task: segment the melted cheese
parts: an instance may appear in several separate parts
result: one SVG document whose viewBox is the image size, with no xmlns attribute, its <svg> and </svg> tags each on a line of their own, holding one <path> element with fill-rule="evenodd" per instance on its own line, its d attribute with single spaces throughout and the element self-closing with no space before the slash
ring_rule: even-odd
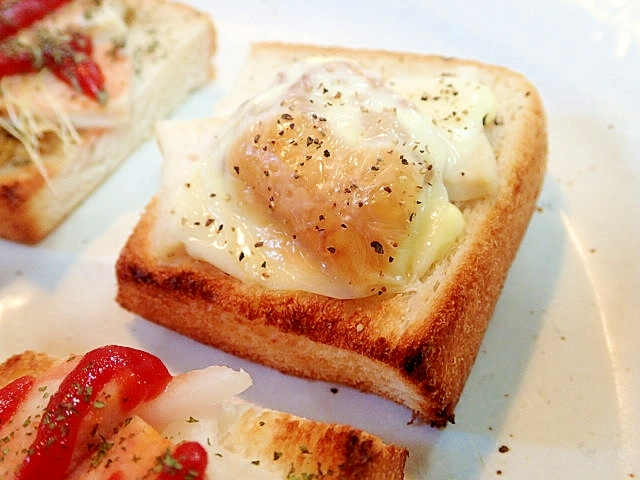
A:
<svg viewBox="0 0 640 480">
<path fill-rule="evenodd" d="M 249 375 L 242 370 L 238 371 L 222 366 L 211 366 L 200 370 L 196 370 L 175 376 L 164 392 L 153 400 L 142 405 L 134 412 L 160 432 L 175 445 L 185 441 L 196 441 L 206 449 L 208 454 L 207 477 L 213 479 L 260 478 L 265 480 L 283 478 L 274 473 L 253 463 L 254 458 L 247 458 L 244 449 L 238 449 L 225 440 L 230 425 L 236 425 L 241 415 L 249 405 L 237 397 L 251 385 L 252 381 Z"/>
<path fill-rule="evenodd" d="M 177 246 L 183 246 L 191 256 L 212 263 L 232 276 L 270 288 L 308 291 L 339 298 L 355 298 L 410 288 L 446 253 L 464 229 L 463 215 L 451 202 L 450 189 L 458 199 L 465 200 L 490 193 L 495 177 L 495 160 L 481 123 L 494 110 L 491 93 L 468 79 L 462 79 L 470 93 L 464 97 L 459 116 L 451 121 L 451 108 L 458 109 L 456 95 L 448 95 L 447 107 L 433 108 L 433 102 L 410 101 L 378 77 L 343 59 L 310 59 L 280 73 L 273 87 L 242 105 L 219 129 L 215 120 L 166 127 L 158 136 L 165 155 L 164 182 L 155 242 L 159 252 L 170 255 Z M 424 99 L 450 86 L 437 77 L 419 97 Z M 191 141 L 191 161 L 184 164 Z M 479 165 L 474 161 L 479 152 L 483 157 Z M 216 136 L 206 132 L 217 128 Z"/>
</svg>

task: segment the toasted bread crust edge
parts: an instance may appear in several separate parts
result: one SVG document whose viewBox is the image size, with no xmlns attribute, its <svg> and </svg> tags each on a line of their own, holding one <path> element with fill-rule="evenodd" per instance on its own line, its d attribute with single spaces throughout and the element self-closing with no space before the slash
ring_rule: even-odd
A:
<svg viewBox="0 0 640 480">
<path fill-rule="evenodd" d="M 346 425 L 315 423 L 300 417 L 258 407 L 251 407 L 242 416 L 239 428 L 232 428 L 224 442 L 250 446 L 250 451 L 246 451 L 246 457 L 257 457 L 261 464 L 271 469 L 280 471 L 288 478 L 332 478 L 382 480 L 404 478 L 404 467 L 408 454 L 406 449 L 391 445 L 384 445 L 378 437 Z"/>
<path fill-rule="evenodd" d="M 517 84 L 520 105 L 508 114 L 525 118 L 502 118 L 498 135 L 518 139 L 514 144 L 496 139 L 501 184 L 496 195 L 483 203 L 483 219 L 470 226 L 463 242 L 448 261 L 447 272 L 435 291 L 392 295 L 358 300 L 339 300 L 301 292 L 268 291 L 253 285 L 244 284 L 209 265 L 184 256 L 169 263 L 154 258 L 149 243 L 149 233 L 153 226 L 155 205 L 152 201 L 122 251 L 116 267 L 118 282 L 117 301 L 130 311 L 202 342 L 294 375 L 342 383 L 386 397 L 410 408 L 418 418 L 438 427 L 454 421 L 454 410 L 479 349 L 480 344 L 509 270 L 531 218 L 545 175 L 547 147 L 546 122 L 541 99 L 536 89 L 521 75 L 501 67 L 483 65 L 477 62 L 414 54 L 401 54 L 403 61 L 427 61 L 448 68 L 457 65 L 479 66 L 492 83 L 510 82 Z M 363 56 L 398 55 L 388 52 L 359 52 Z M 332 49 L 331 53 L 350 55 L 349 49 Z M 420 317 L 410 323 L 403 320 L 410 316 Z M 397 328 L 389 329 L 388 322 L 396 322 Z M 271 48 L 272 44 L 263 44 L 256 48 Z"/>
<path fill-rule="evenodd" d="M 404 478 L 404 468 L 409 453 L 405 448 L 385 443 L 378 437 L 349 426 L 315 421 L 287 413 L 251 405 L 239 409 L 236 421 L 231 424 L 222 441 L 225 445 L 253 462 L 257 462 L 273 471 L 282 472 L 284 478 L 295 474 L 297 478 L 313 478 L 322 478 L 321 473 L 333 472 L 330 478 L 356 478 L 366 480 L 400 480 Z M 0 364 L 0 389 L 15 379 L 27 375 L 37 376 L 63 361 L 45 353 L 26 351 L 11 357 Z"/>
</svg>

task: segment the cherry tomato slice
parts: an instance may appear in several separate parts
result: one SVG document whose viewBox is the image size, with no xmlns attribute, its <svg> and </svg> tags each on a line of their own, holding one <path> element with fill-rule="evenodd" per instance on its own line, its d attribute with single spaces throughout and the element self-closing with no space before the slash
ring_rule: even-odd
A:
<svg viewBox="0 0 640 480">
<path fill-rule="evenodd" d="M 176 447 L 172 455 L 167 455 L 164 460 L 163 470 L 156 480 L 192 480 L 203 479 L 207 464 L 207 453 L 203 446 L 196 442 L 183 442 Z"/>
</svg>

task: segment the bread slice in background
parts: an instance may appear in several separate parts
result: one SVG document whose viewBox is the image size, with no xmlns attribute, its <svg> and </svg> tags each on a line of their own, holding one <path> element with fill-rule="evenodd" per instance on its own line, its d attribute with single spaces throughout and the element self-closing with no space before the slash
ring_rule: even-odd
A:
<svg viewBox="0 0 640 480">
<path fill-rule="evenodd" d="M 404 466 L 408 454 L 405 448 L 384 443 L 380 438 L 350 426 L 320 422 L 248 403 L 232 397 L 221 404 L 215 403 L 210 406 L 215 423 L 211 425 L 202 412 L 190 422 L 202 422 L 213 428 L 203 434 L 218 451 L 209 457 L 209 463 L 216 473 L 216 479 L 254 478 L 267 480 L 291 478 L 352 478 L 370 480 L 401 480 L 404 476 Z M 99 462 L 92 463 L 89 458 L 71 473 L 72 478 L 107 478 L 119 469 L 132 473 L 127 462 L 134 454 L 140 456 L 134 467 L 139 469 L 148 462 L 143 455 L 144 451 L 162 453 L 170 443 L 142 419 L 136 418 L 115 434 L 118 448 L 109 449 Z M 51 369 L 67 361 L 39 352 L 27 351 L 13 356 L 0 364 L 0 389 L 15 379 L 27 375 L 36 376 L 51 375 Z M 86 477 L 81 470 L 83 464 L 91 464 Z M 185 398 L 185 403 L 194 402 L 189 398 Z M 133 448 L 143 448 L 142 454 Z M 104 442 L 111 442 L 112 438 L 105 438 Z M 0 462 L 0 468 L 8 466 Z M 202 398 L 196 402 L 202 404 Z"/>
<path fill-rule="evenodd" d="M 41 240 L 55 228 L 145 140 L 151 136 L 155 122 L 165 117 L 184 101 L 190 92 L 211 80 L 213 73 L 212 57 L 216 48 L 215 30 L 210 17 L 185 5 L 165 0 L 126 0 L 125 7 L 130 9 L 130 26 L 124 45 L 133 63 L 131 94 L 129 119 L 107 129 L 91 128 L 78 130 L 79 141 L 72 143 L 65 148 L 53 138 L 41 140 L 41 157 L 49 179 L 44 176 L 17 141 L 4 132 L 0 137 L 0 142 L 6 156 L 0 163 L 0 237 L 19 242 L 33 244 Z"/>
<path fill-rule="evenodd" d="M 466 222 L 465 231 L 451 251 L 433 267 L 429 275 L 412 291 L 353 299 L 338 299 L 300 291 L 272 290 L 238 280 L 210 264 L 192 258 L 182 250 L 173 253 L 170 260 L 155 253 L 152 239 L 159 199 L 152 199 L 117 261 L 118 302 L 128 310 L 199 341 L 294 375 L 344 384 L 391 399 L 411 409 L 416 417 L 439 428 L 455 420 L 454 412 L 512 262 L 528 226 L 545 175 L 547 147 L 546 122 L 542 101 L 535 87 L 522 75 L 506 68 L 473 61 L 431 55 L 270 43 L 255 44 L 234 89 L 216 110 L 216 115 L 229 115 L 239 103 L 263 89 L 281 68 L 306 57 L 339 56 L 357 61 L 367 69 L 379 72 L 385 80 L 409 76 L 414 80 L 471 69 L 479 82 L 490 87 L 498 100 L 497 118 L 484 128 L 497 157 L 498 183 L 493 193 L 482 198 L 458 203 Z"/>
</svg>

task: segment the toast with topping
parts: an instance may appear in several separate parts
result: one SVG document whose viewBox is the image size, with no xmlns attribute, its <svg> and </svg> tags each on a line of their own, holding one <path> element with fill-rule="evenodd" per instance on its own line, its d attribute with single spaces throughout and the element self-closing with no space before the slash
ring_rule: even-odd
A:
<svg viewBox="0 0 640 480">
<path fill-rule="evenodd" d="M 54 229 L 144 141 L 152 135 L 155 122 L 165 117 L 184 101 L 189 93 L 211 80 L 214 74 L 212 60 L 216 47 L 215 32 L 211 17 L 188 6 L 167 0 L 108 0 L 97 2 L 90 0 L 63 0 L 55 2 L 30 2 L 31 9 L 44 8 L 43 16 L 18 31 L 0 39 L 0 56 L 3 62 L 0 86 L 0 238 L 30 244 L 39 242 Z M 13 15 L 26 21 L 31 17 L 20 10 Z M 14 2 L 3 15 L 12 9 L 21 10 L 21 2 Z"/>
<path fill-rule="evenodd" d="M 202 342 L 294 375 L 345 384 L 388 398 L 411 409 L 415 417 L 439 428 L 454 420 L 454 412 L 511 265 L 530 221 L 545 176 L 547 148 L 546 120 L 539 92 L 524 76 L 504 67 L 433 55 L 270 43 L 255 44 L 235 85 L 210 118 L 159 124 L 157 138 L 165 159 L 162 190 L 150 202 L 117 261 L 118 303 L 132 312 Z"/>
<path fill-rule="evenodd" d="M 383 443 L 378 437 L 345 425 L 323 423 L 247 403 L 236 396 L 251 384 L 251 378 L 244 372 L 216 366 L 172 376 L 157 357 L 132 348 L 110 345 L 77 356 L 61 359 L 30 351 L 13 356 L 0 365 L 0 431 L 4 440 L 0 461 L 0 477 L 5 478 L 92 479 L 139 478 L 227 479 L 254 478 L 269 480 L 301 478 L 403 479 L 407 449 Z"/>
</svg>

